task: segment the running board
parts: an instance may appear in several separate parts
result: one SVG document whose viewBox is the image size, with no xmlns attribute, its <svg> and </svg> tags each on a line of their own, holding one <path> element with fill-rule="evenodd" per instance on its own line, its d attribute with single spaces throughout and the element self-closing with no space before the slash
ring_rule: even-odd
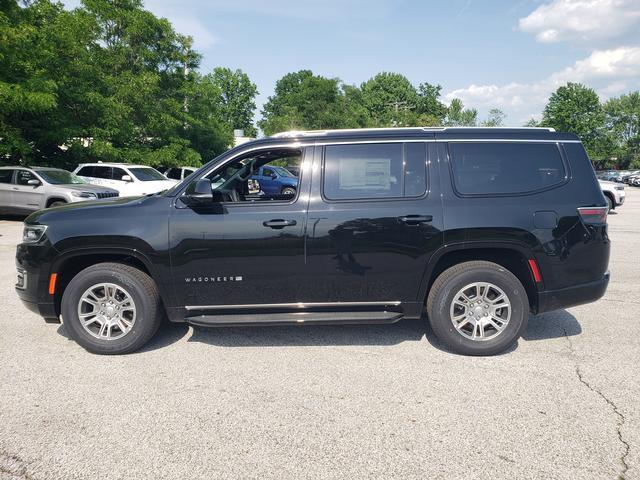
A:
<svg viewBox="0 0 640 480">
<path fill-rule="evenodd" d="M 398 312 L 379 311 L 361 312 L 300 312 L 278 313 L 201 315 L 185 317 L 185 321 L 193 325 L 210 327 L 225 326 L 248 326 L 271 325 L 314 324 L 387 324 L 394 323 L 403 318 L 403 314 Z"/>
</svg>

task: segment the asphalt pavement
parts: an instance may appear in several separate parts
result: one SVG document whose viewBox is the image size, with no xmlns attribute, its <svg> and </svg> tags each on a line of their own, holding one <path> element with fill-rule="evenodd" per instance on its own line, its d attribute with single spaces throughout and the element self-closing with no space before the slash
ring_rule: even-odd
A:
<svg viewBox="0 0 640 480">
<path fill-rule="evenodd" d="M 523 339 L 510 352 L 491 358 L 464 357 L 443 351 L 422 321 L 383 326 L 312 326 L 208 329 L 169 325 L 140 353 L 110 358 L 89 354 L 68 338 L 62 325 L 49 325 L 23 307 L 14 292 L 15 272 L 14 253 L 22 231 L 19 219 L 0 219 L 0 479 L 279 479 L 412 478 L 471 479 L 640 479 L 640 189 L 627 188 L 627 203 L 608 218 L 612 247 L 610 286 L 604 298 L 596 303 L 532 317 Z"/>
</svg>

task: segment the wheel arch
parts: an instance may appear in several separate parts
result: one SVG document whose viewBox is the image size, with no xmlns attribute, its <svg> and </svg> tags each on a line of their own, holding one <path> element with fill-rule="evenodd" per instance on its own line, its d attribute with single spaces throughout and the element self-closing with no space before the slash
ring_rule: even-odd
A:
<svg viewBox="0 0 640 480">
<path fill-rule="evenodd" d="M 432 285 L 436 278 L 443 272 L 451 266 L 468 261 L 479 260 L 489 261 L 502 266 L 513 273 L 523 285 L 527 294 L 530 310 L 535 313 L 538 308 L 538 288 L 528 263 L 528 259 L 536 259 L 529 248 L 516 243 L 489 243 L 479 242 L 454 245 L 447 245 L 436 252 L 431 259 L 422 280 L 419 293 L 419 300 L 425 302 Z"/>
<path fill-rule="evenodd" d="M 103 249 L 92 249 L 90 248 L 73 251 L 59 257 L 52 265 L 51 272 L 57 273 L 56 286 L 54 297 L 55 313 L 60 316 L 62 297 L 65 290 L 70 281 L 82 270 L 93 265 L 106 262 L 111 262 L 125 264 L 141 270 L 153 279 L 162 296 L 160 281 L 158 282 L 153 272 L 152 264 L 146 256 L 137 250 L 123 248 Z"/>
<path fill-rule="evenodd" d="M 65 203 L 65 204 L 69 203 L 66 198 L 62 197 L 52 196 L 46 199 L 45 208 L 49 208 L 53 202 L 60 201 Z"/>
<path fill-rule="evenodd" d="M 608 191 L 603 191 L 603 194 L 611 200 L 611 208 L 614 209 L 615 209 L 616 205 L 616 201 L 615 196 L 612 192 Z"/>
</svg>

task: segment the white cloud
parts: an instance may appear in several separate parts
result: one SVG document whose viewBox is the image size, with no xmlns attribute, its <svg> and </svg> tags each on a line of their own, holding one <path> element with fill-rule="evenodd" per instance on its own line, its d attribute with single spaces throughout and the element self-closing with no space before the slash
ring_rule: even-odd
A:
<svg viewBox="0 0 640 480">
<path fill-rule="evenodd" d="M 582 82 L 594 88 L 603 100 L 628 90 L 640 88 L 640 47 L 621 47 L 613 49 L 594 51 L 586 58 L 576 61 L 573 65 L 536 82 L 528 83 L 513 82 L 501 85 L 479 85 L 473 84 L 468 87 L 454 90 L 445 94 L 444 98 L 449 101 L 454 98 L 460 98 L 466 106 L 479 108 L 482 112 L 493 107 L 503 108 L 508 115 L 507 121 L 513 125 L 518 125 L 532 117 L 531 112 L 541 111 L 551 93 L 560 86 L 568 82 Z"/>
<path fill-rule="evenodd" d="M 521 31 L 533 34 L 538 41 L 548 43 L 563 41 L 570 41 L 601 46 L 603 41 L 619 38 L 629 34 L 637 35 L 640 24 L 640 1 L 636 0 L 553 0 L 538 7 L 526 17 L 520 19 L 518 26 Z"/>
</svg>

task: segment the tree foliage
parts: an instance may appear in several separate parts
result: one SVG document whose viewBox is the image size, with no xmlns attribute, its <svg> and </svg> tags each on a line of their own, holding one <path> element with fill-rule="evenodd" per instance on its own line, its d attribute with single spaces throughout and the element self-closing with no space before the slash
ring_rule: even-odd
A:
<svg viewBox="0 0 640 480">
<path fill-rule="evenodd" d="M 168 20 L 159 18 L 144 9 L 140 0 L 84 0 L 80 7 L 70 11 L 48 0 L 36 0 L 21 8 L 12 0 L 1 0 L 0 21 L 0 157 L 4 163 L 24 162 L 70 166 L 84 160 L 126 161 L 157 165 L 195 165 L 227 149 L 232 140 L 232 127 L 251 130 L 256 88 L 242 72 L 220 68 L 204 78 L 196 72 L 201 58 L 191 47 L 191 39 L 176 32 Z"/>
</svg>

